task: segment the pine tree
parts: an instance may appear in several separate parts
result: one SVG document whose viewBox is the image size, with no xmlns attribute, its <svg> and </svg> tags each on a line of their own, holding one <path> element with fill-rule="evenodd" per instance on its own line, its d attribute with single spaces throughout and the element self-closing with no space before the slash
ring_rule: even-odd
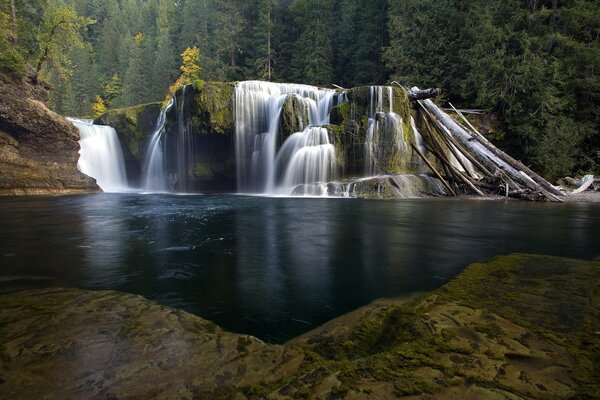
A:
<svg viewBox="0 0 600 400">
<path fill-rule="evenodd" d="M 129 57 L 129 64 L 124 76 L 123 85 L 123 105 L 129 106 L 143 103 L 146 97 L 147 81 L 144 71 L 146 70 L 143 61 L 143 48 L 145 39 L 143 33 L 137 33 L 129 42 L 129 49 L 128 53 Z"/>
<path fill-rule="evenodd" d="M 258 21 L 255 28 L 255 36 L 256 60 L 255 58 L 257 76 L 261 79 L 271 80 L 274 74 L 275 54 L 273 35 L 274 35 L 274 25 L 273 12 L 276 5 L 276 0 L 258 0 Z"/>
<path fill-rule="evenodd" d="M 302 30 L 299 38 L 296 44 L 293 59 L 297 69 L 299 78 L 308 83 L 319 85 L 331 85 L 333 77 L 331 36 L 332 16 L 332 0 L 296 0 L 291 4 L 290 9 L 296 17 L 295 22 Z"/>
</svg>

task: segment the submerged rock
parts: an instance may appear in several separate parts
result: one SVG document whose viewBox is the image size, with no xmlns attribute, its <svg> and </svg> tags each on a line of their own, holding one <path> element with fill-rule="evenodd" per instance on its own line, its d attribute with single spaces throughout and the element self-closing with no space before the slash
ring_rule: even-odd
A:
<svg viewBox="0 0 600 400">
<path fill-rule="evenodd" d="M 413 399 L 450 398 L 548 399 L 596 398 L 600 392 L 600 377 L 596 366 L 600 355 L 600 262 L 517 254 L 470 266 L 461 275 L 433 293 L 406 299 L 380 300 L 330 322 L 282 346 L 267 344 L 249 336 L 227 333 L 204 319 L 135 296 L 114 292 L 91 292 L 69 289 L 27 291 L 0 296 L 0 398 L 23 399 L 48 397 L 65 398 L 203 398 L 276 399 L 321 398 L 372 399 L 403 397 Z"/>
<path fill-rule="evenodd" d="M 77 166 L 79 146 L 79 132 L 69 121 L 48 109 L 43 102 L 44 98 L 44 89 L 19 80 L 14 80 L 5 76 L 0 76 L 0 195 L 39 195 L 95 192 L 99 190 L 94 180 L 78 171 Z"/>
</svg>

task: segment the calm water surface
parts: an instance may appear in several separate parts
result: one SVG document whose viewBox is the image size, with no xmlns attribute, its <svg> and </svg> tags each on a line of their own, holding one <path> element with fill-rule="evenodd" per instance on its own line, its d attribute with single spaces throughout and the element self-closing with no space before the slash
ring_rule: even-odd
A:
<svg viewBox="0 0 600 400">
<path fill-rule="evenodd" d="M 45 198 L 0 198 L 0 292 L 42 287 L 77 287 L 87 289 L 113 289 L 142 295 L 163 304 L 180 308 L 211 320 L 231 331 L 248 333 L 273 342 L 281 342 L 375 299 L 434 289 L 456 275 L 469 263 L 488 260 L 494 256 L 514 252 L 526 252 L 585 258 L 600 256 L 600 206 L 587 204 L 556 204 L 428 199 L 388 201 L 333 199 L 273 198 L 236 196 L 193 196 L 114 194 Z"/>
</svg>

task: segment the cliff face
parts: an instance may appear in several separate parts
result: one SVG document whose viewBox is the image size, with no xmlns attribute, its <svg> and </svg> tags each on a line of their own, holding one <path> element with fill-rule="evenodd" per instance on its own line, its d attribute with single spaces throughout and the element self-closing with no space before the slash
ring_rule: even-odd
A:
<svg viewBox="0 0 600 400">
<path fill-rule="evenodd" d="M 79 146 L 79 134 L 77 129 L 63 117 L 45 107 L 46 93 L 45 88 L 14 80 L 0 75 L 0 195 L 34 195 L 67 194 L 94 192 L 100 190 L 94 180 L 78 171 L 77 166 Z"/>
</svg>

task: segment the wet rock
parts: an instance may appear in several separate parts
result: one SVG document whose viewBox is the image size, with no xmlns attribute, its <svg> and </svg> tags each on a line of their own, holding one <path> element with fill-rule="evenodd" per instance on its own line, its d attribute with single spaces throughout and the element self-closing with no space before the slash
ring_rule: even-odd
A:
<svg viewBox="0 0 600 400">
<path fill-rule="evenodd" d="M 371 399 L 403 397 L 410 399 L 453 398 L 542 399 L 597 398 L 600 381 L 594 366 L 600 355 L 600 301 L 600 262 L 518 254 L 497 258 L 486 264 L 474 264 L 448 284 L 433 293 L 401 299 L 380 300 L 334 320 L 281 346 L 266 344 L 249 336 L 226 333 L 210 322 L 178 310 L 156 304 L 137 296 L 113 292 L 92 292 L 70 289 L 27 291 L 0 296 L 0 398 L 20 399 L 41 398 L 204 398 L 277 399 L 316 398 Z"/>
<path fill-rule="evenodd" d="M 303 131 L 309 124 L 308 107 L 301 97 L 293 95 L 288 95 L 286 98 L 282 108 L 280 134 L 279 141 L 282 145 L 289 136 L 294 133 Z"/>
<path fill-rule="evenodd" d="M 273 383 L 287 375 L 294 375 L 304 358 L 301 352 L 282 346 L 268 345 L 252 337 L 224 332 L 214 324 L 184 312 L 160 306 L 137 296 L 111 292 L 85 292 L 77 290 L 54 289 L 22 293 L 0 299 L 0 377 L 5 381 L 0 386 L 0 398 L 22 399 L 45 398 L 50 394 L 58 398 L 158 398 L 162 399 L 223 396 L 241 391 L 256 382 Z"/>
</svg>

